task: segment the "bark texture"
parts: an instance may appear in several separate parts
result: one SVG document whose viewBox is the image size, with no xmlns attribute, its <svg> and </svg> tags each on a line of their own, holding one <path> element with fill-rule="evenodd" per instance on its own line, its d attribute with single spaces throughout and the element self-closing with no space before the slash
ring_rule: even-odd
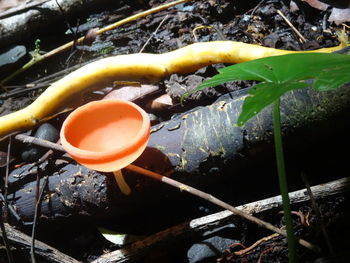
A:
<svg viewBox="0 0 350 263">
<path fill-rule="evenodd" d="M 184 242 L 188 242 L 200 237 L 210 236 L 215 230 L 221 227 L 232 223 L 240 219 L 231 212 L 227 210 L 203 217 L 194 219 L 188 222 L 182 223 L 152 235 L 144 239 L 139 240 L 131 244 L 125 246 L 120 249 L 107 253 L 92 262 L 94 263 L 129 262 L 133 262 L 141 259 L 152 253 L 161 247 L 175 247 Z M 350 178 L 343 178 L 329 183 L 312 187 L 313 197 L 317 200 L 350 191 Z M 274 197 L 239 206 L 238 209 L 250 214 L 261 214 L 264 212 L 282 208 L 282 196 L 276 196 Z M 306 189 L 289 193 L 291 204 L 298 204 L 310 200 L 310 196 L 306 194 Z"/>
<path fill-rule="evenodd" d="M 57 26 L 57 23 L 65 23 L 65 17 L 74 17 L 85 13 L 90 9 L 113 3 L 115 1 L 107 0 L 100 1 L 92 0 L 71 0 L 67 1 L 57 0 L 64 13 L 62 13 L 55 0 L 51 0 L 49 1 L 45 1 L 41 4 L 34 6 L 29 9 L 24 8 L 19 10 L 13 15 L 0 19 L 0 34 L 1 38 L 0 49 L 14 43 L 18 43 L 24 40 L 31 38 L 41 30 L 49 27 L 50 25 Z"/>
<path fill-rule="evenodd" d="M 254 189 L 264 190 L 258 182 L 276 182 L 277 178 L 263 173 L 256 175 L 247 175 L 246 169 L 255 165 L 256 161 L 273 155 L 272 136 L 271 108 L 268 108 L 252 119 L 243 127 L 238 127 L 236 123 L 245 95 L 241 94 L 235 97 L 231 93 L 210 106 L 197 108 L 187 113 L 153 127 L 148 148 L 134 164 L 144 167 L 223 198 L 229 202 L 249 202 L 255 193 Z M 132 190 L 131 195 L 127 196 L 121 193 L 112 175 L 99 173 L 73 163 L 65 163 L 57 159 L 55 163 L 45 163 L 39 170 L 39 175 L 50 175 L 42 207 L 42 216 L 53 219 L 61 217 L 86 216 L 93 218 L 121 217 L 140 213 L 158 205 L 169 209 L 170 201 L 180 202 L 187 195 L 168 186 L 136 174 L 124 171 L 125 178 Z M 289 149 L 298 149 L 301 153 L 310 151 L 309 146 L 311 142 L 326 141 L 331 136 L 337 136 L 338 132 L 347 128 L 347 118 L 350 106 L 350 90 L 345 87 L 329 92 L 318 93 L 312 89 L 298 90 L 284 96 L 282 100 L 282 123 L 285 145 Z M 20 216 L 27 221 L 32 221 L 34 210 L 36 183 L 34 179 L 36 175 L 35 169 L 27 165 L 12 171 L 10 178 L 10 189 L 11 193 L 8 197 Z M 240 188 L 237 182 L 243 178 L 248 182 L 247 192 Z M 223 197 L 224 192 L 229 194 Z M 273 163 L 274 159 L 268 161 Z"/>
</svg>

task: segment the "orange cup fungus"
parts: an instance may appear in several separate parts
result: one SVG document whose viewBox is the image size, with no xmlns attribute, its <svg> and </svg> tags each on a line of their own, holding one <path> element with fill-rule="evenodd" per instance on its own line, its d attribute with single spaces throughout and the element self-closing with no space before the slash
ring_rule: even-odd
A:
<svg viewBox="0 0 350 263">
<path fill-rule="evenodd" d="M 150 121 L 148 115 L 142 108 L 131 102 L 119 100 L 102 100 L 88 103 L 78 108 L 71 113 L 64 122 L 61 131 L 60 136 L 62 145 L 67 152 L 78 162 L 87 167 L 98 171 L 109 172 L 115 172 L 127 166 L 137 159 L 143 152 L 148 142 L 150 133 Z"/>
</svg>

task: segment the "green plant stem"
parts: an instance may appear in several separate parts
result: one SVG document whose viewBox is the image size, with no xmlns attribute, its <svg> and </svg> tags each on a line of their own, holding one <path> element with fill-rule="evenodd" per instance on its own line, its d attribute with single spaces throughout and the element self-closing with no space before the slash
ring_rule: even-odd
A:
<svg viewBox="0 0 350 263">
<path fill-rule="evenodd" d="M 278 99 L 274 102 L 273 111 L 273 115 L 274 137 L 275 147 L 277 168 L 279 180 L 280 190 L 282 198 L 284 214 L 286 225 L 287 238 L 288 246 L 288 250 L 289 262 L 293 263 L 297 262 L 296 244 L 296 240 L 294 235 L 292 218 L 291 214 L 290 203 L 288 192 L 287 181 L 285 169 L 283 150 L 282 141 L 281 129 L 280 112 L 280 99 Z"/>
<path fill-rule="evenodd" d="M 1 79 L 0 86 L 6 91 L 8 91 L 5 86 L 3 86 L 4 84 L 19 74 L 25 71 L 41 60 L 41 56 L 35 58 L 33 58 L 28 62 L 16 71 L 12 73 L 8 76 L 2 80 Z"/>
</svg>

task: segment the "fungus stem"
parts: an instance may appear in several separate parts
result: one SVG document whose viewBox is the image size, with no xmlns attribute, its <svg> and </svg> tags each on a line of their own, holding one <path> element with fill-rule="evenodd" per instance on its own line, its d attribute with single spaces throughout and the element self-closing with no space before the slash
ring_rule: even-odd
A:
<svg viewBox="0 0 350 263">
<path fill-rule="evenodd" d="M 118 170 L 113 172 L 115 180 L 116 180 L 117 184 L 119 187 L 122 193 L 126 195 L 130 195 L 131 194 L 131 190 L 130 188 L 126 182 L 123 175 L 121 170 Z"/>
</svg>

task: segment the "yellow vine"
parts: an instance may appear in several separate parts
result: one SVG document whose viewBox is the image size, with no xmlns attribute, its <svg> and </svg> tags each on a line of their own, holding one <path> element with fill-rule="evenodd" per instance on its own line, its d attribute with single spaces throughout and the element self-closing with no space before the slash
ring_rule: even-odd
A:
<svg viewBox="0 0 350 263">
<path fill-rule="evenodd" d="M 264 47 L 252 44 L 230 41 L 212 41 L 192 44 L 182 48 L 169 52 L 161 54 L 153 54 L 141 53 L 115 56 L 101 59 L 86 65 L 62 78 L 54 83 L 47 89 L 30 105 L 23 109 L 13 113 L 0 117 L 0 138 L 15 132 L 21 131 L 32 128 L 39 123 L 51 118 L 64 109 L 73 101 L 84 92 L 105 87 L 118 80 L 125 81 L 156 82 L 165 77 L 175 73 L 186 73 L 193 72 L 198 69 L 205 66 L 218 63 L 238 63 L 252 60 L 264 57 L 296 53 L 315 52 L 333 52 L 347 46 L 343 41 L 339 46 L 309 51 L 287 51 Z"/>
</svg>

